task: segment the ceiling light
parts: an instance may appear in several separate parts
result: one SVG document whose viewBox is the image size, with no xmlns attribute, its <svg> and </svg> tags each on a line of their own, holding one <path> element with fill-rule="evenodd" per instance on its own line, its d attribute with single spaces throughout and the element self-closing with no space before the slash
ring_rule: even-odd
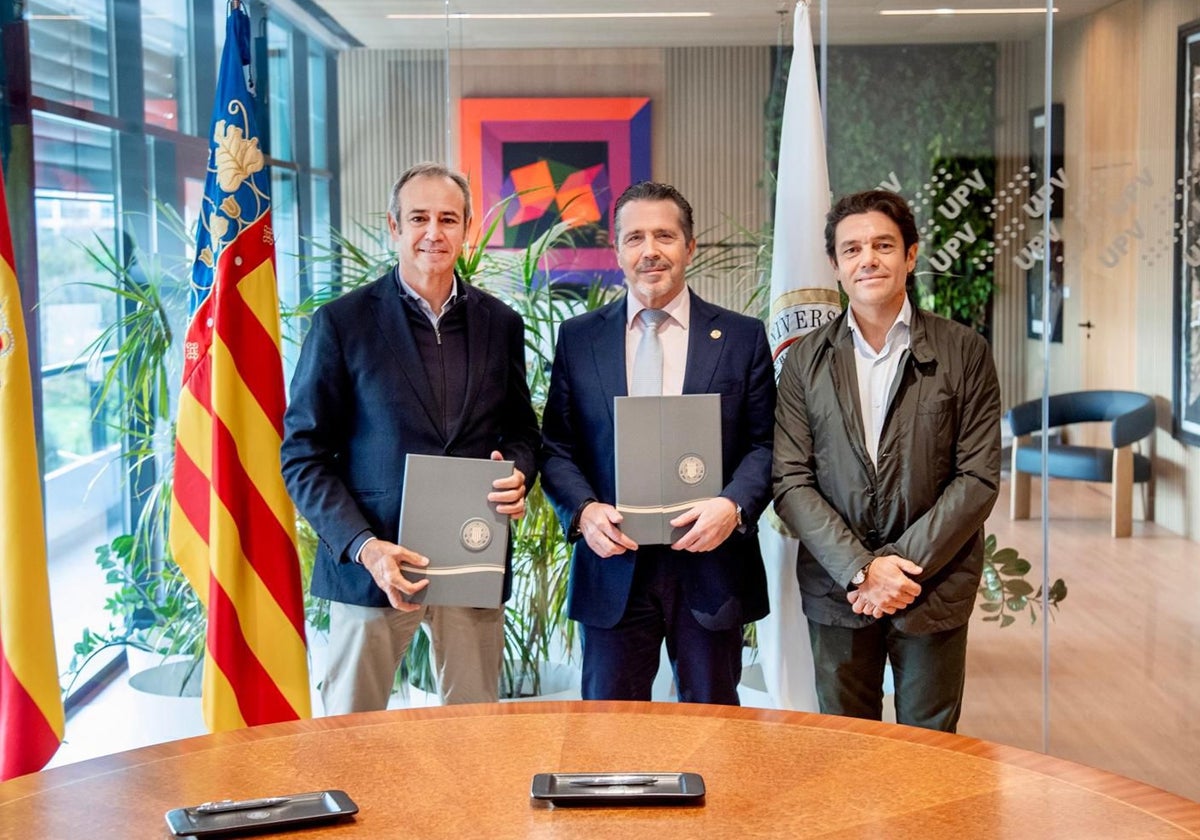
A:
<svg viewBox="0 0 1200 840">
<path fill-rule="evenodd" d="M 585 13 L 486 13 L 452 12 L 447 14 L 387 14 L 386 18 L 396 20 L 442 20 L 447 18 L 481 20 L 524 20 L 547 19 L 615 19 L 648 18 L 704 18 L 713 16 L 713 12 L 607 12 Z"/>
<path fill-rule="evenodd" d="M 882 10 L 878 13 L 882 16 L 943 16 L 966 15 L 995 15 L 1018 14 L 1043 14 L 1047 11 L 1044 7 L 996 8 L 958 8 L 910 9 L 896 9 Z M 1052 12 L 1057 12 L 1058 8 L 1053 8 Z"/>
</svg>

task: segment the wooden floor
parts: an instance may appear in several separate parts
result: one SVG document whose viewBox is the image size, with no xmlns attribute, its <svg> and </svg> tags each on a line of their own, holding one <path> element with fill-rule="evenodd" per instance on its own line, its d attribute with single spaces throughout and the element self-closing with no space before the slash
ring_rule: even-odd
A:
<svg viewBox="0 0 1200 840">
<path fill-rule="evenodd" d="M 1153 524 L 1135 521 L 1132 538 L 1114 539 L 1109 536 L 1107 487 L 1099 484 L 1055 480 L 1051 481 L 1049 563 L 1051 579 L 1064 578 L 1069 594 L 1050 621 L 1029 626 L 1027 617 L 1006 628 L 982 621 L 978 610 L 973 618 L 968 653 L 966 697 L 959 733 L 1051 754 L 1125 775 L 1200 801 L 1200 543 L 1186 540 Z M 1008 520 L 1007 483 L 987 527 L 1001 545 L 1015 548 L 1033 564 L 1030 581 L 1040 580 L 1043 564 L 1039 481 L 1033 481 L 1034 519 L 1018 522 Z M 1043 714 L 1043 627 L 1048 627 L 1048 716 Z M 1042 743 L 1044 719 L 1049 737 Z"/>
</svg>

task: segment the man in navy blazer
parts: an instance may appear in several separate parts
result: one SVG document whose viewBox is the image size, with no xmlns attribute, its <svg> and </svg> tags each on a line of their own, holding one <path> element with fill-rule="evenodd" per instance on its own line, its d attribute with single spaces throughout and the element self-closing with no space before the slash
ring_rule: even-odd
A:
<svg viewBox="0 0 1200 840">
<path fill-rule="evenodd" d="M 543 425 L 542 483 L 574 545 L 567 612 L 582 625 L 584 699 L 649 700 L 664 638 L 681 701 L 738 705 L 743 625 L 768 613 L 767 589 L 755 524 L 769 500 L 775 391 L 772 361 L 762 323 L 706 302 L 688 288 L 683 275 L 695 251 L 692 209 L 682 195 L 670 185 L 646 182 L 628 188 L 614 208 L 615 247 L 629 293 L 618 301 L 565 322 L 560 329 Z M 721 394 L 723 488 L 719 496 L 698 503 L 671 522 L 690 529 L 673 544 L 640 546 L 620 531 L 622 516 L 615 507 L 614 397 L 628 395 L 636 349 L 646 328 L 638 314 L 644 309 L 665 311 L 666 319 L 658 329 L 662 348 L 662 394 Z"/>
<path fill-rule="evenodd" d="M 321 691 L 328 715 L 385 708 L 397 669 L 421 620 L 430 625 L 440 693 L 446 703 L 496 701 L 503 646 L 503 610 L 420 606 L 403 600 L 428 582 L 411 583 L 400 572 L 401 565 L 424 567 L 428 560 L 396 543 L 407 453 L 514 460 L 513 474 L 495 482 L 488 499 L 516 519 L 523 515 L 526 487 L 534 480 L 538 430 L 525 375 L 524 324 L 517 313 L 501 301 L 463 282 L 453 271 L 471 218 L 469 187 L 464 177 L 436 164 L 420 164 L 406 171 L 393 188 L 387 220 L 398 258 L 397 267 L 375 281 L 322 306 L 314 316 L 293 377 L 282 449 L 282 469 L 290 494 L 319 537 L 311 592 L 331 600 L 330 663 Z"/>
</svg>

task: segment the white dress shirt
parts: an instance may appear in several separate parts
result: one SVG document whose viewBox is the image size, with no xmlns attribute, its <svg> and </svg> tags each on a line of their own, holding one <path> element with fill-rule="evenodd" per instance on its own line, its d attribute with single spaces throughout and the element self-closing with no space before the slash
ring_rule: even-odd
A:
<svg viewBox="0 0 1200 840">
<path fill-rule="evenodd" d="M 669 316 L 658 329 L 663 351 L 663 395 L 681 395 L 686 367 L 690 313 L 690 290 L 685 286 L 663 309 Z M 631 387 L 635 353 L 645 327 L 637 316 L 645 307 L 631 294 L 627 294 L 627 327 L 625 344 L 627 389 Z"/>
<path fill-rule="evenodd" d="M 852 309 L 848 312 L 847 321 L 853 337 L 862 421 L 867 449 L 873 464 L 877 464 L 877 457 L 882 428 L 887 413 L 889 396 L 899 370 L 900 363 L 911 342 L 910 324 L 912 316 L 911 302 L 906 298 L 898 316 L 888 332 L 882 348 L 877 353 L 862 336 Z"/>
</svg>

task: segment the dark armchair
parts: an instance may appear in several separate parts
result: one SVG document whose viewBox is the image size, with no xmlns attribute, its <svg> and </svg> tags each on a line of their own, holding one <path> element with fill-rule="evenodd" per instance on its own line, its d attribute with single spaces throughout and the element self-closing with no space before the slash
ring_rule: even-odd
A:
<svg viewBox="0 0 1200 840">
<path fill-rule="evenodd" d="M 1144 394 L 1125 391 L 1080 391 L 1049 396 L 1049 429 L 1084 422 L 1111 421 L 1112 448 L 1079 446 L 1052 442 L 1048 445 L 1047 475 L 1058 478 L 1112 483 L 1112 536 L 1127 537 L 1132 534 L 1132 483 L 1150 481 L 1152 464 L 1148 457 L 1133 452 L 1132 444 L 1149 435 L 1155 429 L 1156 413 L 1152 398 Z M 1012 449 L 1010 519 L 1026 519 L 1030 512 L 1030 475 L 1042 473 L 1042 443 L 1032 438 L 1032 433 L 1041 429 L 1041 399 L 1016 405 L 1006 413 L 1014 439 Z"/>
</svg>

